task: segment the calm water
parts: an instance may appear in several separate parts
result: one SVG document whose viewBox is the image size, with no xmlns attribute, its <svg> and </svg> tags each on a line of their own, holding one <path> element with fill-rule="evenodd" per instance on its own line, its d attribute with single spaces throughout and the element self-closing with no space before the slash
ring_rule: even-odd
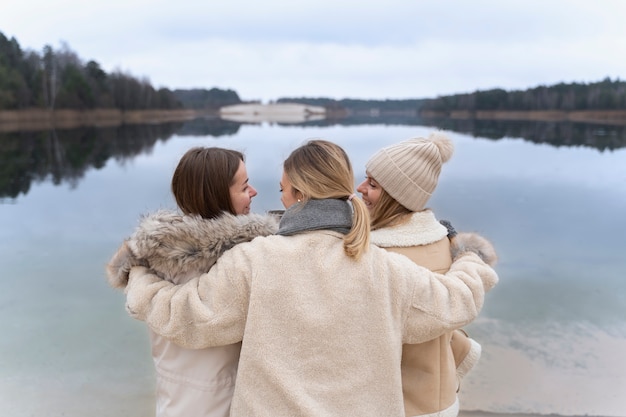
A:
<svg viewBox="0 0 626 417">
<path fill-rule="evenodd" d="M 306 139 L 319 136 L 342 144 L 351 156 L 359 183 L 364 175 L 364 163 L 377 148 L 414 136 L 429 134 L 432 128 L 421 126 L 358 126 L 310 127 L 267 125 L 224 126 L 207 135 L 189 125 L 129 130 L 42 133 L 34 138 L 25 134 L 0 136 L 0 189 L 0 264 L 3 286 L 0 296 L 0 408 L 2 416 L 148 416 L 152 414 L 153 372 L 145 326 L 125 315 L 123 295 L 107 287 L 103 267 L 125 235 L 130 234 L 141 213 L 175 205 L 168 190 L 171 173 L 184 151 L 195 145 L 222 146 L 245 151 L 251 183 L 260 191 L 252 206 L 258 212 L 281 208 L 278 183 L 283 158 Z M 451 220 L 458 230 L 478 231 L 493 241 L 499 251 L 501 283 L 488 295 L 483 312 L 467 330 L 484 346 L 479 366 L 463 382 L 461 404 L 465 410 L 573 415 L 626 416 L 626 259 L 626 149 L 602 150 L 581 146 L 569 147 L 538 144 L 515 137 L 493 140 L 468 134 L 450 133 L 457 148 L 454 156 L 444 167 L 438 188 L 430 203 L 438 217 Z"/>
</svg>

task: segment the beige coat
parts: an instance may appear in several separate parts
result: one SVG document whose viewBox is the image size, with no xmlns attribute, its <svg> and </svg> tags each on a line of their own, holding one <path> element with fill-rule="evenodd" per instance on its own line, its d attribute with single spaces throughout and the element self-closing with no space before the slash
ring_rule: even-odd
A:
<svg viewBox="0 0 626 417">
<path fill-rule="evenodd" d="M 459 409 L 457 394 L 459 384 L 457 366 L 464 368 L 473 366 L 480 354 L 480 346 L 468 338 L 459 330 L 452 332 L 447 332 L 432 340 L 422 343 L 403 346 L 402 363 L 402 381 L 405 411 L 407 417 L 418 416 L 457 417 Z M 405 255 L 414 262 L 438 273 L 446 273 L 452 263 L 450 241 L 447 236 L 448 230 L 438 222 L 431 211 L 426 210 L 412 214 L 408 221 L 402 224 L 373 231 L 371 237 L 372 243 L 387 250 Z M 454 334 L 455 344 L 450 343 Z M 463 368 L 462 373 L 468 372 Z"/>
<path fill-rule="evenodd" d="M 203 348 L 234 343 L 243 340 L 236 386 L 231 409 L 231 416 L 312 416 L 404 417 L 400 367 L 403 343 L 421 343 L 466 324 L 476 317 L 483 303 L 485 292 L 497 284 L 497 274 L 474 253 L 462 253 L 446 275 L 439 275 L 417 266 L 405 257 L 371 246 L 358 263 L 344 254 L 342 234 L 324 230 L 307 232 L 291 236 L 269 236 L 238 245 L 225 253 L 209 271 L 181 286 L 172 285 L 142 267 L 133 268 L 127 290 L 127 309 L 133 317 L 145 321 L 153 330 L 187 348 Z"/>
<path fill-rule="evenodd" d="M 106 267 L 110 284 L 117 288 L 125 288 L 131 266 L 141 264 L 149 266 L 163 279 L 177 283 L 183 283 L 193 276 L 206 272 L 223 252 L 238 243 L 251 240 L 257 236 L 273 234 L 277 229 L 276 219 L 258 215 L 234 216 L 226 214 L 215 220 L 206 220 L 196 216 L 185 216 L 169 211 L 160 211 L 144 217 L 133 234 L 117 252 Z M 234 390 L 241 343 L 195 350 L 183 348 L 152 331 L 150 335 L 152 352 L 156 373 L 156 417 L 225 417 L 229 415 L 232 397 Z"/>
</svg>

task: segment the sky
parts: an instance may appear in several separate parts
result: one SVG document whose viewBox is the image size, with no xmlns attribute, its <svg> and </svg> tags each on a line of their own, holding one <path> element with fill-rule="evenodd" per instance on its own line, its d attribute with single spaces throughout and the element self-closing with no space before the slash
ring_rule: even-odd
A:
<svg viewBox="0 0 626 417">
<path fill-rule="evenodd" d="M 242 100 L 272 101 L 282 97 L 318 97 L 368 99 L 394 99 L 427 98 L 497 88 L 517 90 L 565 82 L 596 82 L 607 78 L 626 79 L 626 0 L 388 0 L 380 1 L 358 0 L 118 0 L 96 1 L 72 0 L 0 0 L 0 33 L 16 39 L 22 48 L 41 52 L 47 44 L 58 50 L 65 44 L 84 61 L 95 60 L 107 72 L 122 71 L 135 77 L 149 80 L 155 88 L 216 88 L 236 90 Z"/>
</svg>

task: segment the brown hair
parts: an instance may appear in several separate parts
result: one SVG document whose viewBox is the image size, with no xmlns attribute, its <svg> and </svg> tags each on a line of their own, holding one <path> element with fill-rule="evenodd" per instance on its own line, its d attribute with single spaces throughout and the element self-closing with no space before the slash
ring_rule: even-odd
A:
<svg viewBox="0 0 626 417">
<path fill-rule="evenodd" d="M 412 213 L 412 211 L 402 205 L 385 191 L 385 189 L 380 186 L 380 195 L 378 200 L 371 213 L 371 224 L 372 230 L 374 230 L 398 224 L 408 220 L 408 215 Z"/>
<path fill-rule="evenodd" d="M 205 219 L 216 218 L 224 212 L 236 214 L 231 201 L 229 188 L 232 184 L 236 173 L 244 157 L 242 153 L 233 150 L 215 147 L 196 147 L 188 150 L 181 158 L 173 174 L 171 185 L 171 189 L 178 206 L 183 213 L 189 215 L 199 215 Z"/>
<path fill-rule="evenodd" d="M 328 141 L 317 139 L 310 141 L 293 151 L 284 163 L 284 171 L 295 192 L 301 192 L 305 202 L 311 199 L 347 199 L 354 194 L 354 177 L 352 167 L 347 154 L 340 146 Z M 353 206 L 353 214 L 352 227 L 349 233 L 344 236 L 344 248 L 347 255 L 357 260 L 367 248 L 369 244 L 369 236 L 370 228 L 368 211 L 362 200 L 354 196 L 351 201 Z"/>
</svg>

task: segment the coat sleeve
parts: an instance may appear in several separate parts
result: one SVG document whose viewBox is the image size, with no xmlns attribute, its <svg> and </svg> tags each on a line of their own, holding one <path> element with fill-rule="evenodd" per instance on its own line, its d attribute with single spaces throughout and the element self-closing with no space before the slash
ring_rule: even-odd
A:
<svg viewBox="0 0 626 417">
<path fill-rule="evenodd" d="M 498 281 L 498 277 L 494 269 L 481 260 L 479 256 L 471 252 L 466 252 L 455 260 L 450 269 L 445 275 L 435 273 L 412 264 L 415 268 L 410 270 L 410 284 L 406 296 L 410 297 L 406 310 L 405 324 L 403 342 L 412 344 L 419 343 L 434 339 L 444 333 L 461 327 L 473 321 L 478 315 L 483 305 L 485 295 Z"/>
<path fill-rule="evenodd" d="M 128 240 L 125 240 L 113 256 L 106 266 L 106 274 L 108 282 L 113 288 L 122 289 L 126 287 L 130 270 L 134 266 L 147 266 L 147 261 L 140 259 L 133 253 L 128 244 Z"/>
<path fill-rule="evenodd" d="M 130 272 L 129 284 L 126 289 L 127 296 L 126 309 L 133 318 L 144 321 L 153 331 L 183 347 L 195 349 L 231 344 L 242 340 L 247 311 L 248 286 L 244 284 L 246 273 L 241 267 L 224 266 L 227 257 L 225 253 L 209 272 L 194 278 L 182 285 L 176 285 L 161 279 L 144 267 L 133 267 Z"/>
</svg>

